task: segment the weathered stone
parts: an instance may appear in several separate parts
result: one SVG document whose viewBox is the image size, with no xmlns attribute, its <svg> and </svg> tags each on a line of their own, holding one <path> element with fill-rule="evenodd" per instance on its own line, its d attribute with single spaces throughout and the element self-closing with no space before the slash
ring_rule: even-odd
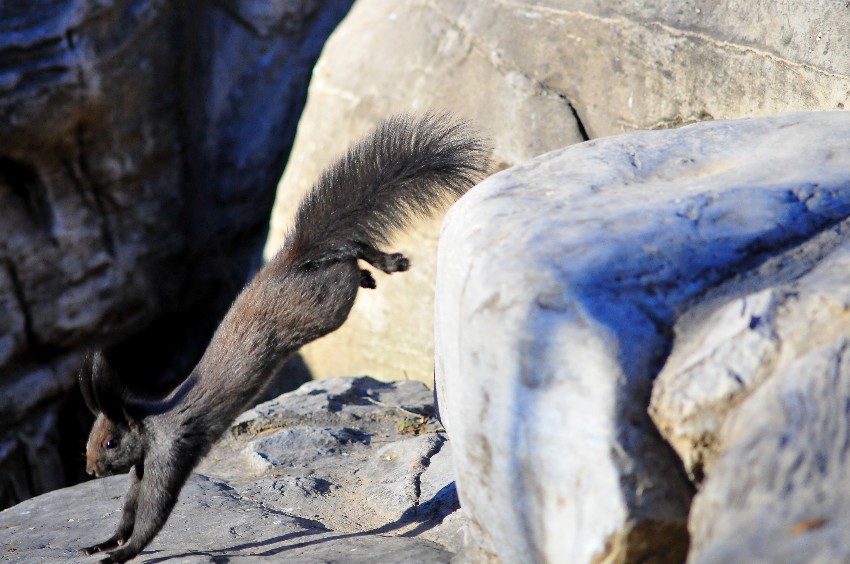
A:
<svg viewBox="0 0 850 564">
<path fill-rule="evenodd" d="M 434 421 L 417 413 L 433 412 L 432 394 L 422 383 L 406 382 L 390 384 L 367 378 L 338 378 L 310 384 L 247 412 L 229 436 L 216 446 L 183 490 L 172 516 L 143 556 L 194 562 L 215 562 L 229 558 L 263 561 L 285 558 L 287 562 L 448 562 L 461 545 L 464 520 L 458 508 L 450 459 L 450 444 Z M 126 476 L 103 479 L 42 495 L 0 512 L 0 549 L 6 562 L 80 561 L 79 548 L 109 537 L 117 521 L 126 487 Z M 305 405 L 313 417 L 302 418 Z M 348 428 L 337 425 L 342 420 L 352 423 Z M 295 427 L 283 421 L 301 420 Z"/>
<path fill-rule="evenodd" d="M 408 418 L 422 417 L 429 419 L 435 414 L 432 399 L 420 382 L 410 381 L 387 383 L 363 376 L 354 378 L 338 377 L 308 382 L 294 391 L 263 403 L 245 412 L 236 419 L 230 431 L 234 437 L 244 434 L 258 435 L 268 429 L 308 424 L 315 426 L 356 426 L 368 421 L 370 425 L 386 433 L 394 432 L 401 416 Z"/>
<path fill-rule="evenodd" d="M 214 563 L 229 559 L 251 562 L 268 562 L 282 559 L 295 563 L 337 562 L 371 564 L 375 562 L 398 562 L 449 563 L 452 554 L 434 542 L 413 538 L 359 534 L 340 534 L 325 527 L 318 521 L 301 519 L 253 500 L 243 498 L 224 482 L 194 475 L 186 485 L 167 525 L 140 557 L 148 561 L 159 561 L 164 558 L 191 563 Z M 0 513 L 0 526 L 5 531 L 0 543 L 6 563 L 88 562 L 79 551 L 81 547 L 107 539 L 121 512 L 121 498 L 127 486 L 126 476 L 116 476 L 52 492 L 24 502 Z"/>
<path fill-rule="evenodd" d="M 766 288 L 757 268 L 773 268 L 779 277 L 802 272 L 849 238 L 844 224 L 850 216 L 850 113 L 795 113 L 760 119 L 702 123 L 675 130 L 641 132 L 596 140 L 554 152 L 490 177 L 461 200 L 447 215 L 441 238 L 437 287 L 437 386 L 441 417 L 452 438 L 459 495 L 479 549 L 507 561 L 680 561 L 688 542 L 684 529 L 691 489 L 674 455 L 661 440 L 647 414 L 652 383 L 670 353 L 677 319 L 728 290 L 731 301 L 752 293 L 747 312 L 769 311 L 771 301 L 758 293 Z M 725 330 L 740 341 L 770 351 L 770 340 L 761 334 L 741 339 L 742 326 L 756 326 L 750 318 Z M 721 350 L 715 356 L 726 365 L 757 367 L 759 362 Z M 694 347 L 703 357 L 713 353 Z"/>
<path fill-rule="evenodd" d="M 294 150 L 279 188 L 266 254 L 270 256 L 280 245 L 297 202 L 323 168 L 352 141 L 381 119 L 397 111 L 450 110 L 472 120 L 492 137 L 496 168 L 506 168 L 570 143 L 629 130 L 671 127 L 700 120 L 752 116 L 792 110 L 839 109 L 850 103 L 850 43 L 844 31 L 850 21 L 850 8 L 825 0 L 799 5 L 784 5 L 758 0 L 743 3 L 727 0 L 699 6 L 649 0 L 613 4 L 599 0 L 551 0 L 492 2 L 474 0 L 359 1 L 330 40 L 317 66 Z M 338 332 L 306 348 L 304 355 L 315 376 L 366 373 L 390 380 L 404 376 L 430 382 L 433 359 L 432 334 L 435 221 L 398 240 L 393 246 L 412 255 L 414 268 L 402 277 L 378 278 L 379 292 L 362 292 L 347 324 Z"/>
<path fill-rule="evenodd" d="M 694 503 L 689 525 L 692 533 L 691 561 L 698 562 L 844 562 L 850 555 L 847 516 L 850 512 L 850 499 L 844 492 L 850 469 L 845 461 L 848 448 L 848 370 L 845 356 L 850 336 L 850 286 L 846 281 L 850 262 L 850 222 L 845 221 L 798 246 L 792 253 L 783 253 L 741 279 L 732 280 L 678 322 L 673 350 L 654 387 L 651 414 L 696 477 L 707 476 Z M 850 154 L 850 144 L 846 143 L 843 154 Z"/>
<path fill-rule="evenodd" d="M 26 499 L 40 492 L 58 488 L 64 486 L 63 466 L 56 449 L 57 417 L 55 408 L 42 412 L 34 412 L 24 425 L 18 426 L 16 437 L 0 444 L 0 505 L 9 507 L 21 499 Z"/>
<path fill-rule="evenodd" d="M 720 431 L 728 415 L 763 382 L 796 358 L 843 335 L 850 303 L 850 288 L 844 284 L 847 226 L 842 223 L 767 261 L 757 269 L 720 286 L 680 317 L 675 328 L 676 337 L 672 351 L 654 386 L 650 412 L 662 433 L 676 450 L 691 475 L 699 481 L 715 462 L 720 446 Z"/>
<path fill-rule="evenodd" d="M 713 311 L 697 307 L 682 319 L 677 327 L 675 344 L 672 353 L 653 388 L 650 413 L 665 438 L 676 449 L 693 481 L 699 482 L 712 463 L 717 447 L 717 433 L 727 411 L 769 375 L 779 355 L 780 345 L 774 327 L 779 295 L 772 289 L 766 289 L 753 294 L 735 298 Z M 688 321 L 698 324 L 698 328 L 686 328 Z"/>
<path fill-rule="evenodd" d="M 185 374 L 198 357 L 215 325 L 259 257 L 275 186 L 295 133 L 295 124 L 306 97 L 306 85 L 324 39 L 349 8 L 351 0 L 210 3 L 151 0 L 38 0 L 30 2 L 4 2 L 0 8 L 0 309 L 0 398 L 1 442 L 20 440 L 20 427 L 36 405 L 51 404 L 55 410 L 67 399 L 82 350 L 107 345 L 125 378 L 139 387 L 162 386 Z M 82 437 L 66 436 L 79 450 Z"/>
<path fill-rule="evenodd" d="M 81 358 L 74 355 L 68 355 L 15 381 L 7 382 L 0 392 L 0 429 L 4 429 L 2 444 L 0 448 L 0 507 L 8 507 L 23 499 L 66 485 L 68 469 L 83 460 L 79 446 L 71 450 L 77 455 L 73 461 L 66 461 L 59 447 L 61 440 L 60 433 L 69 431 L 69 425 L 60 423 L 61 407 L 55 398 L 68 394 L 76 384 L 73 373 Z"/>
<path fill-rule="evenodd" d="M 375 533 L 412 534 L 441 543 L 453 551 L 461 549 L 464 520 L 459 517 L 450 446 L 434 418 L 433 393 L 418 381 L 384 383 L 367 377 L 349 378 L 337 377 L 308 383 L 244 413 L 233 425 L 230 434 L 198 469 L 212 477 L 225 478 L 241 495 L 306 519 L 319 519 L 328 528 L 349 533 L 368 531 Z"/>
<path fill-rule="evenodd" d="M 730 416 L 723 428 L 721 453 L 695 500 L 689 525 L 693 536 L 689 561 L 703 563 L 742 562 L 844 562 L 850 559 L 850 500 L 846 486 L 850 473 L 847 457 L 850 446 L 850 425 L 847 418 L 850 401 L 850 363 L 846 357 L 850 341 L 845 318 L 841 336 L 787 363 L 746 399 Z M 845 247 L 843 268 L 849 264 Z M 841 285 L 847 286 L 845 269 Z"/>
</svg>

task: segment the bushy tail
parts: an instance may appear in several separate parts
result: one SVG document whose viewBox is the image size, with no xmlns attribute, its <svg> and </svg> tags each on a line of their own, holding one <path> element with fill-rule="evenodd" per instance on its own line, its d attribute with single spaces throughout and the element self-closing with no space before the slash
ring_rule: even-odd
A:
<svg viewBox="0 0 850 564">
<path fill-rule="evenodd" d="M 364 247 L 376 248 L 387 243 L 394 232 L 403 228 L 415 217 L 427 217 L 437 209 L 454 201 L 487 173 L 489 148 L 487 142 L 475 134 L 467 123 L 445 114 L 427 114 L 418 118 L 408 115 L 398 115 L 387 120 L 355 145 L 340 159 L 325 170 L 300 205 L 286 247 L 287 258 L 298 265 L 356 258 Z"/>
</svg>

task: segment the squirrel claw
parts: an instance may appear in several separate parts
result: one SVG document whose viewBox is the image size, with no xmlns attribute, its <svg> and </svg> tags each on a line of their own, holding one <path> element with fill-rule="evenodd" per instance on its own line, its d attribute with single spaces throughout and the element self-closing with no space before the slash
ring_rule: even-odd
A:
<svg viewBox="0 0 850 564">
<path fill-rule="evenodd" d="M 126 562 L 131 559 L 137 555 L 137 553 L 126 553 L 119 550 L 111 553 L 101 560 L 100 559 L 99 564 L 117 564 Z"/>
<path fill-rule="evenodd" d="M 82 549 L 82 553 L 83 552 L 85 556 L 90 556 L 99 552 L 102 552 L 104 549 L 100 546 L 102 545 L 92 545 L 94 546 L 87 547 Z"/>
<path fill-rule="evenodd" d="M 112 538 L 102 543 L 83 548 L 82 551 L 87 557 L 101 552 L 107 552 L 116 549 L 125 543 L 124 539 L 116 539 Z"/>
<path fill-rule="evenodd" d="M 403 272 L 408 270 L 410 265 L 409 260 L 400 253 L 394 253 L 388 254 L 379 252 L 377 256 L 373 257 L 375 261 L 370 264 L 388 274 L 395 272 Z"/>
</svg>

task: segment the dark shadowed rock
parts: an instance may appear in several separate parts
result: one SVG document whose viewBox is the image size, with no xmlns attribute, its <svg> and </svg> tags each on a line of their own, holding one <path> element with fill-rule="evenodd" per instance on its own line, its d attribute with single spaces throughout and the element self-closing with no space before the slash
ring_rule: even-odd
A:
<svg viewBox="0 0 850 564">
<path fill-rule="evenodd" d="M 2 399 L 0 465 L 15 467 L 0 477 L 0 506 L 64 483 L 63 466 L 54 467 L 51 480 L 43 480 L 32 452 L 56 452 L 58 432 L 42 433 L 39 444 L 25 444 L 25 425 L 54 418 L 72 385 L 82 349 L 107 344 L 123 376 L 140 388 L 160 387 L 187 372 L 224 310 L 258 260 L 276 185 L 291 144 L 311 70 L 326 37 L 351 5 L 350 0 L 252 2 L 166 2 L 159 0 L 39 0 L 31 2 L 4 2 L 0 8 L 0 395 Z"/>
</svg>

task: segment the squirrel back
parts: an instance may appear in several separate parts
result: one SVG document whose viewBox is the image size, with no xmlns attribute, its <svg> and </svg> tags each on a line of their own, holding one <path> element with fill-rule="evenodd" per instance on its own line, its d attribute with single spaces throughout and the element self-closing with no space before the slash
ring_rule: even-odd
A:
<svg viewBox="0 0 850 564">
<path fill-rule="evenodd" d="M 123 562 L 135 556 L 151 541 L 165 523 L 190 472 L 232 422 L 263 389 L 284 361 L 302 346 L 338 328 L 347 318 L 359 287 L 376 288 L 372 274 L 358 265 L 360 259 L 387 273 L 407 270 L 409 263 L 400 253 L 386 253 L 378 248 L 388 243 L 392 234 L 418 216 L 424 217 L 460 196 L 488 171 L 488 145 L 469 131 L 469 126 L 446 115 L 428 114 L 419 119 L 404 115 L 388 119 L 326 170 L 301 203 L 282 248 L 245 287 L 222 320 L 202 358 L 185 381 L 161 401 L 129 397 L 101 353 L 80 374 L 81 389 L 92 411 L 98 414 L 87 444 L 87 471 L 98 476 L 130 471 L 130 485 L 116 533 L 104 542 L 84 549 L 86 553 L 109 552 L 106 561 Z"/>
</svg>

